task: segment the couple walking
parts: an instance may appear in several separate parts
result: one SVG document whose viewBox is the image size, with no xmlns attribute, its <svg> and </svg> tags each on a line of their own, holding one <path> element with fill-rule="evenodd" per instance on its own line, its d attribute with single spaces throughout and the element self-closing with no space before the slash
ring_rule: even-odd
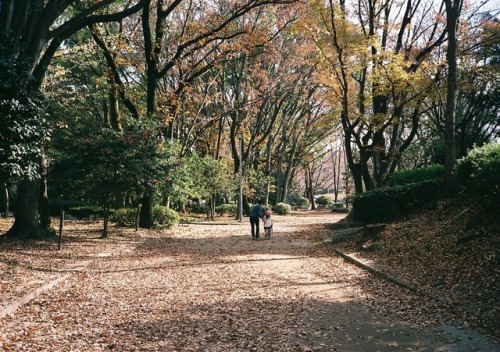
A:
<svg viewBox="0 0 500 352">
<path fill-rule="evenodd" d="M 255 240 L 259 238 L 260 219 L 262 219 L 264 224 L 265 238 L 270 239 L 272 231 L 272 227 L 273 223 L 270 210 L 264 210 L 262 205 L 262 201 L 258 201 L 253 207 L 249 215 L 251 227 L 252 239 Z"/>
</svg>

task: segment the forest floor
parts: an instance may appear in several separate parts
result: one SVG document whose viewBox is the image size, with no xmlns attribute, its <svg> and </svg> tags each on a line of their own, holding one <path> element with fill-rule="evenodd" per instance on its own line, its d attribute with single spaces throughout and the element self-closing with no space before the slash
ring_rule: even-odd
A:
<svg viewBox="0 0 500 352">
<path fill-rule="evenodd" d="M 274 216 L 275 230 L 271 240 L 251 241 L 248 219 L 241 223 L 228 218 L 175 227 L 168 230 L 137 231 L 112 226 L 109 239 L 100 239 L 100 222 L 66 221 L 61 251 L 57 249 L 57 242 L 14 243 L 0 240 L 0 311 L 34 290 L 44 288 L 36 297 L 0 319 L 0 350 L 5 351 L 344 351 L 499 351 L 498 336 L 493 330 L 471 324 L 483 334 L 470 330 L 463 322 L 453 318 L 453 307 L 405 289 L 372 275 L 339 257 L 322 241 L 334 235 L 328 226 L 346 216 L 324 211 L 303 211 L 286 217 Z M 343 249 L 376 260 L 375 253 L 385 251 L 359 251 L 352 242 L 342 242 Z M 406 279 L 412 279 L 406 268 L 383 262 L 395 277 L 400 274 Z M 9 228 L 12 220 L 0 220 L 0 233 Z"/>
</svg>

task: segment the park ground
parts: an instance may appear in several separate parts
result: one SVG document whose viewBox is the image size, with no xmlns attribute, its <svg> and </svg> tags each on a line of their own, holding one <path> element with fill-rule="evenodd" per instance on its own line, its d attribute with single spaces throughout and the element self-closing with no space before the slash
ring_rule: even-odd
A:
<svg viewBox="0 0 500 352">
<path fill-rule="evenodd" d="M 16 243 L 0 241 L 0 295 L 3 307 L 12 307 L 0 320 L 0 350 L 7 351 L 353 351 L 499 351 L 498 326 L 477 325 L 472 329 L 454 316 L 453 309 L 439 297 L 413 292 L 373 275 L 338 256 L 324 239 L 331 238 L 333 231 L 330 225 L 343 219 L 345 215 L 322 211 L 305 211 L 286 216 L 275 216 L 275 230 L 271 240 L 251 241 L 247 219 L 241 223 L 228 218 L 175 227 L 171 229 L 146 231 L 112 227 L 109 239 L 100 239 L 100 222 L 69 221 L 64 224 L 62 248 L 58 251 L 56 242 Z M 374 260 L 376 251 L 361 253 L 348 243 L 341 243 L 342 250 Z M 407 268 L 397 271 L 397 266 L 381 261 L 396 276 L 400 273 L 406 281 L 414 279 Z M 0 229 L 3 233 L 10 225 L 10 220 L 1 220 Z M 15 309 L 20 297 L 31 298 Z M 418 286 L 426 286 L 415 278 Z"/>
</svg>

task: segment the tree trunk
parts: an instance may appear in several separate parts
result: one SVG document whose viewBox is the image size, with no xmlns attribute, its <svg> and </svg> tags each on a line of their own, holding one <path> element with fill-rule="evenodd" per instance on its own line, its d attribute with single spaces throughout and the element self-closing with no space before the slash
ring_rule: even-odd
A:
<svg viewBox="0 0 500 352">
<path fill-rule="evenodd" d="M 7 233 L 7 235 L 24 240 L 29 239 L 43 239 L 48 238 L 50 234 L 49 231 L 40 224 L 38 210 L 41 179 L 35 180 L 24 180 L 20 182 L 18 186 L 16 212 L 16 216 L 15 221 L 11 229 Z"/>
<path fill-rule="evenodd" d="M 104 206 L 103 223 L 103 227 L 102 238 L 107 238 L 108 236 L 108 230 L 109 216 L 109 212 L 110 206 L 111 205 L 107 204 Z"/>
<path fill-rule="evenodd" d="M 141 228 L 145 228 L 149 229 L 153 227 L 154 223 L 153 218 L 153 193 L 151 192 L 145 192 L 144 194 L 143 192 L 142 204 L 140 216 L 139 227 Z"/>
<path fill-rule="evenodd" d="M 9 207 L 9 193 L 8 188 L 6 184 L 3 184 L 1 188 L 0 201 L 0 213 L 2 214 L 3 218 L 7 218 L 8 217 Z"/>
<path fill-rule="evenodd" d="M 445 190 L 445 194 L 450 195 L 454 193 L 457 187 L 457 183 L 454 171 L 454 167 L 456 162 L 455 129 L 455 125 L 457 78 L 457 63 L 456 59 L 457 53 L 457 42 L 456 33 L 462 0 L 445 0 L 447 19 L 446 24 L 448 35 L 448 44 L 446 57 L 448 64 L 448 72 L 447 93 L 445 111 Z"/>
<path fill-rule="evenodd" d="M 51 222 L 50 211 L 48 201 L 48 184 L 47 180 L 48 172 L 48 163 L 46 155 L 42 155 L 41 166 L 41 181 L 39 207 L 40 225 L 48 231 L 51 232 Z"/>
</svg>

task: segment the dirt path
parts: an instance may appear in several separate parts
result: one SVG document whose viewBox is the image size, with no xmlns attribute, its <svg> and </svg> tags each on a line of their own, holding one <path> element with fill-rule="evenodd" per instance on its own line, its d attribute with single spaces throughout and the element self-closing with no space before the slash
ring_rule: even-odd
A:
<svg viewBox="0 0 500 352">
<path fill-rule="evenodd" d="M 433 329 L 422 330 L 370 311 L 363 303 L 366 295 L 360 282 L 369 278 L 365 272 L 333 255 L 318 240 L 323 223 L 338 221 L 331 213 L 310 213 L 287 218 L 275 217 L 275 234 L 271 240 L 251 241 L 248 223 L 230 222 L 226 225 L 192 225 L 161 233 L 144 233 L 139 245 L 128 247 L 96 257 L 83 271 L 74 274 L 67 280 L 0 321 L 0 349 L 7 351 L 313 351 L 493 351 L 499 346 L 486 343 L 479 336 L 465 335 Z"/>
</svg>

